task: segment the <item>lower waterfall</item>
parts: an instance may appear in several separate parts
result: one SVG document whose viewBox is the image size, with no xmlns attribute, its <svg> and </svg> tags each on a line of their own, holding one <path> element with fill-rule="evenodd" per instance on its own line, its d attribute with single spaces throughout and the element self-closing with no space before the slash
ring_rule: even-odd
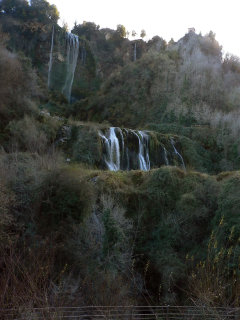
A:
<svg viewBox="0 0 240 320">
<path fill-rule="evenodd" d="M 154 167 L 164 165 L 173 165 L 180 164 L 185 170 L 185 166 L 183 158 L 176 148 L 174 140 L 170 139 L 168 146 L 169 150 L 167 151 L 166 147 L 161 144 L 158 145 L 156 150 L 154 150 L 154 157 L 159 159 L 151 162 L 151 155 L 150 144 L 151 136 L 149 132 L 145 131 L 140 131 L 128 129 L 123 129 L 116 127 L 110 127 L 109 129 L 98 131 L 98 134 L 101 139 L 102 145 L 102 155 L 104 164 L 108 170 L 112 171 L 125 170 L 140 170 L 147 171 Z M 173 151 L 170 150 L 172 145 Z"/>
<path fill-rule="evenodd" d="M 139 146 L 139 155 L 138 153 L 139 161 L 139 166 L 140 170 L 146 171 L 150 170 L 149 150 L 148 142 L 149 138 L 149 136 L 143 131 L 138 131 L 137 134 L 138 134 Z"/>
<path fill-rule="evenodd" d="M 114 171 L 120 170 L 121 157 L 119 141 L 116 135 L 115 128 L 111 127 L 109 130 L 107 137 L 100 132 L 99 133 L 100 137 L 103 139 L 105 146 L 106 149 L 105 162 L 109 170 Z M 124 143 L 124 141 L 122 138 L 122 143 Z M 124 149 L 124 144 L 122 149 L 123 151 Z"/>
<path fill-rule="evenodd" d="M 186 170 L 185 164 L 182 156 L 177 150 L 175 146 L 175 143 L 173 139 L 171 139 L 171 143 L 173 147 L 175 153 L 180 159 L 182 166 L 183 169 Z"/>
<path fill-rule="evenodd" d="M 164 151 L 164 157 L 165 163 L 168 167 L 169 163 L 168 156 L 167 155 L 167 151 L 165 147 L 163 147 Z"/>
</svg>

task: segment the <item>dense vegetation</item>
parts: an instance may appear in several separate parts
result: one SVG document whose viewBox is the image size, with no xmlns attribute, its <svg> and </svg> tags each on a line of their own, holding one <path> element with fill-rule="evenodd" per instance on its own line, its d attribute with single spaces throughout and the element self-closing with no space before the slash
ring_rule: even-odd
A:
<svg viewBox="0 0 240 320">
<path fill-rule="evenodd" d="M 116 30 L 103 29 L 91 22 L 75 25 L 73 32 L 79 36 L 82 52 L 86 52 L 86 61 L 80 54 L 73 87 L 73 98 L 70 105 L 59 89 L 64 70 L 62 66 L 64 30 L 56 25 L 58 18 L 57 9 L 44 0 L 31 1 L 31 7 L 26 0 L 1 0 L 0 5 L 0 252 L 0 306 L 6 308 L 77 305 L 190 304 L 212 306 L 239 306 L 240 284 L 239 254 L 240 250 L 240 175 L 238 171 L 240 165 L 239 122 L 240 65 L 239 58 L 229 55 L 223 58 L 221 48 L 212 32 L 204 36 L 190 32 L 177 42 L 167 43 L 158 36 L 147 42 L 127 39 L 125 27 L 119 25 Z M 101 170 L 101 144 L 96 131 L 109 125 L 150 130 L 156 144 L 160 144 L 170 136 L 175 136 L 187 165 L 186 171 L 174 166 L 164 166 L 148 171 L 112 172 Z M 56 32 L 53 73 L 51 91 L 47 87 L 48 59 L 53 24 Z M 137 51 L 135 62 L 133 53 L 136 42 Z"/>
</svg>

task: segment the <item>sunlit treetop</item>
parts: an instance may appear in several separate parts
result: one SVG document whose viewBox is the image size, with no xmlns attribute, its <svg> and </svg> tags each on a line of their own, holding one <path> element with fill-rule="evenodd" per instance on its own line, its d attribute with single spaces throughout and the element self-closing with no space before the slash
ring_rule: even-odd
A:
<svg viewBox="0 0 240 320">
<path fill-rule="evenodd" d="M 44 0 L 32 0 L 30 4 L 25 0 L 2 0 L 0 3 L 0 13 L 12 16 L 12 17 L 24 20 L 29 19 L 27 20 L 35 19 L 40 22 L 48 24 L 49 20 L 57 24 L 59 17 L 59 13 L 55 5 L 50 5 L 48 1 Z"/>
</svg>

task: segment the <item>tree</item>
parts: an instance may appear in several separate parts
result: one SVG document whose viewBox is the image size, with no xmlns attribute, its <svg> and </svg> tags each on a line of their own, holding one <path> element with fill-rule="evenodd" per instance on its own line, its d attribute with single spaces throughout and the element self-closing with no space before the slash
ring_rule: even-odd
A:
<svg viewBox="0 0 240 320">
<path fill-rule="evenodd" d="M 120 24 L 117 25 L 117 30 L 116 30 L 119 35 L 121 38 L 125 38 L 127 34 L 127 32 L 125 26 L 124 26 Z"/>
<path fill-rule="evenodd" d="M 99 30 L 100 26 L 95 24 L 96 23 L 92 22 L 83 21 L 83 23 L 78 25 L 74 25 L 72 32 L 76 34 L 80 37 L 83 37 L 90 41 L 90 40 L 94 39 L 98 36 L 99 32 Z"/>
<path fill-rule="evenodd" d="M 149 39 L 149 43 L 150 47 L 156 48 L 154 49 L 158 51 L 164 50 L 163 51 L 166 49 L 167 45 L 166 41 L 162 38 L 158 36 L 154 36 L 150 41 Z"/>
<path fill-rule="evenodd" d="M 59 13 L 57 8 L 55 5 L 51 5 L 45 0 L 32 0 L 31 3 L 31 7 L 30 7 L 32 11 L 36 16 L 37 18 L 43 22 L 46 22 L 47 19 L 49 19 L 56 23 L 58 23 L 57 22 L 59 18 Z"/>
<path fill-rule="evenodd" d="M 212 30 L 206 35 L 213 41 L 215 40 L 216 35 Z"/>
<path fill-rule="evenodd" d="M 28 6 L 28 2 L 25 0 L 3 0 L 1 1 L 0 2 L 0 12 L 3 12 L 9 15 L 17 15 L 15 16 L 21 15 L 21 12 L 25 10 Z"/>
<path fill-rule="evenodd" d="M 232 72 L 240 73 L 240 58 L 234 55 L 227 53 L 223 62 L 223 69 L 226 73 L 227 72 L 230 70 Z"/>
<path fill-rule="evenodd" d="M 69 27 L 66 21 L 63 21 L 62 26 L 62 27 L 65 32 L 69 32 Z"/>
<path fill-rule="evenodd" d="M 134 39 L 137 35 L 137 32 L 134 30 L 132 30 L 132 36 Z"/>
<path fill-rule="evenodd" d="M 145 36 L 146 38 L 146 32 L 143 28 L 141 31 L 140 37 L 143 39 Z"/>
<path fill-rule="evenodd" d="M 46 24 L 52 21 L 56 24 L 59 18 L 59 13 L 55 5 L 51 5 L 45 0 L 31 0 L 31 4 L 30 6 L 27 0 L 0 0 L 0 13 L 10 15 L 19 19 L 24 20 L 25 23 L 28 20 L 34 20 L 41 23 Z"/>
<path fill-rule="evenodd" d="M 171 46 L 175 44 L 175 42 L 173 38 L 172 37 L 168 43 L 168 46 Z"/>
<path fill-rule="evenodd" d="M 210 32 L 200 39 L 201 50 L 207 55 L 212 55 L 219 58 L 219 63 L 221 59 L 222 61 L 222 46 L 220 46 L 218 42 L 215 38 L 216 34 L 212 32 L 214 31 L 210 31 Z"/>
</svg>

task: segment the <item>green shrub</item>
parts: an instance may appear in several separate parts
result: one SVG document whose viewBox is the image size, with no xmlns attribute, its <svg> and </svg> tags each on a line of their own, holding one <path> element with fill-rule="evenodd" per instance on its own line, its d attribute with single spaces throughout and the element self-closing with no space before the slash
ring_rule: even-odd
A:
<svg viewBox="0 0 240 320">
<path fill-rule="evenodd" d="M 97 165 L 100 166 L 102 159 L 101 146 L 97 132 L 97 129 L 85 126 L 77 126 L 72 128 L 72 139 L 70 142 L 70 146 L 73 160 L 95 166 Z"/>
<path fill-rule="evenodd" d="M 40 211 L 38 218 L 38 221 L 40 225 L 40 230 L 44 231 L 53 231 L 64 225 L 66 223 L 80 223 L 88 215 L 91 210 L 94 203 L 93 192 L 92 186 L 86 181 L 80 178 L 77 171 L 73 169 L 66 169 L 61 171 L 51 172 L 42 186 L 43 193 L 41 198 Z"/>
</svg>

